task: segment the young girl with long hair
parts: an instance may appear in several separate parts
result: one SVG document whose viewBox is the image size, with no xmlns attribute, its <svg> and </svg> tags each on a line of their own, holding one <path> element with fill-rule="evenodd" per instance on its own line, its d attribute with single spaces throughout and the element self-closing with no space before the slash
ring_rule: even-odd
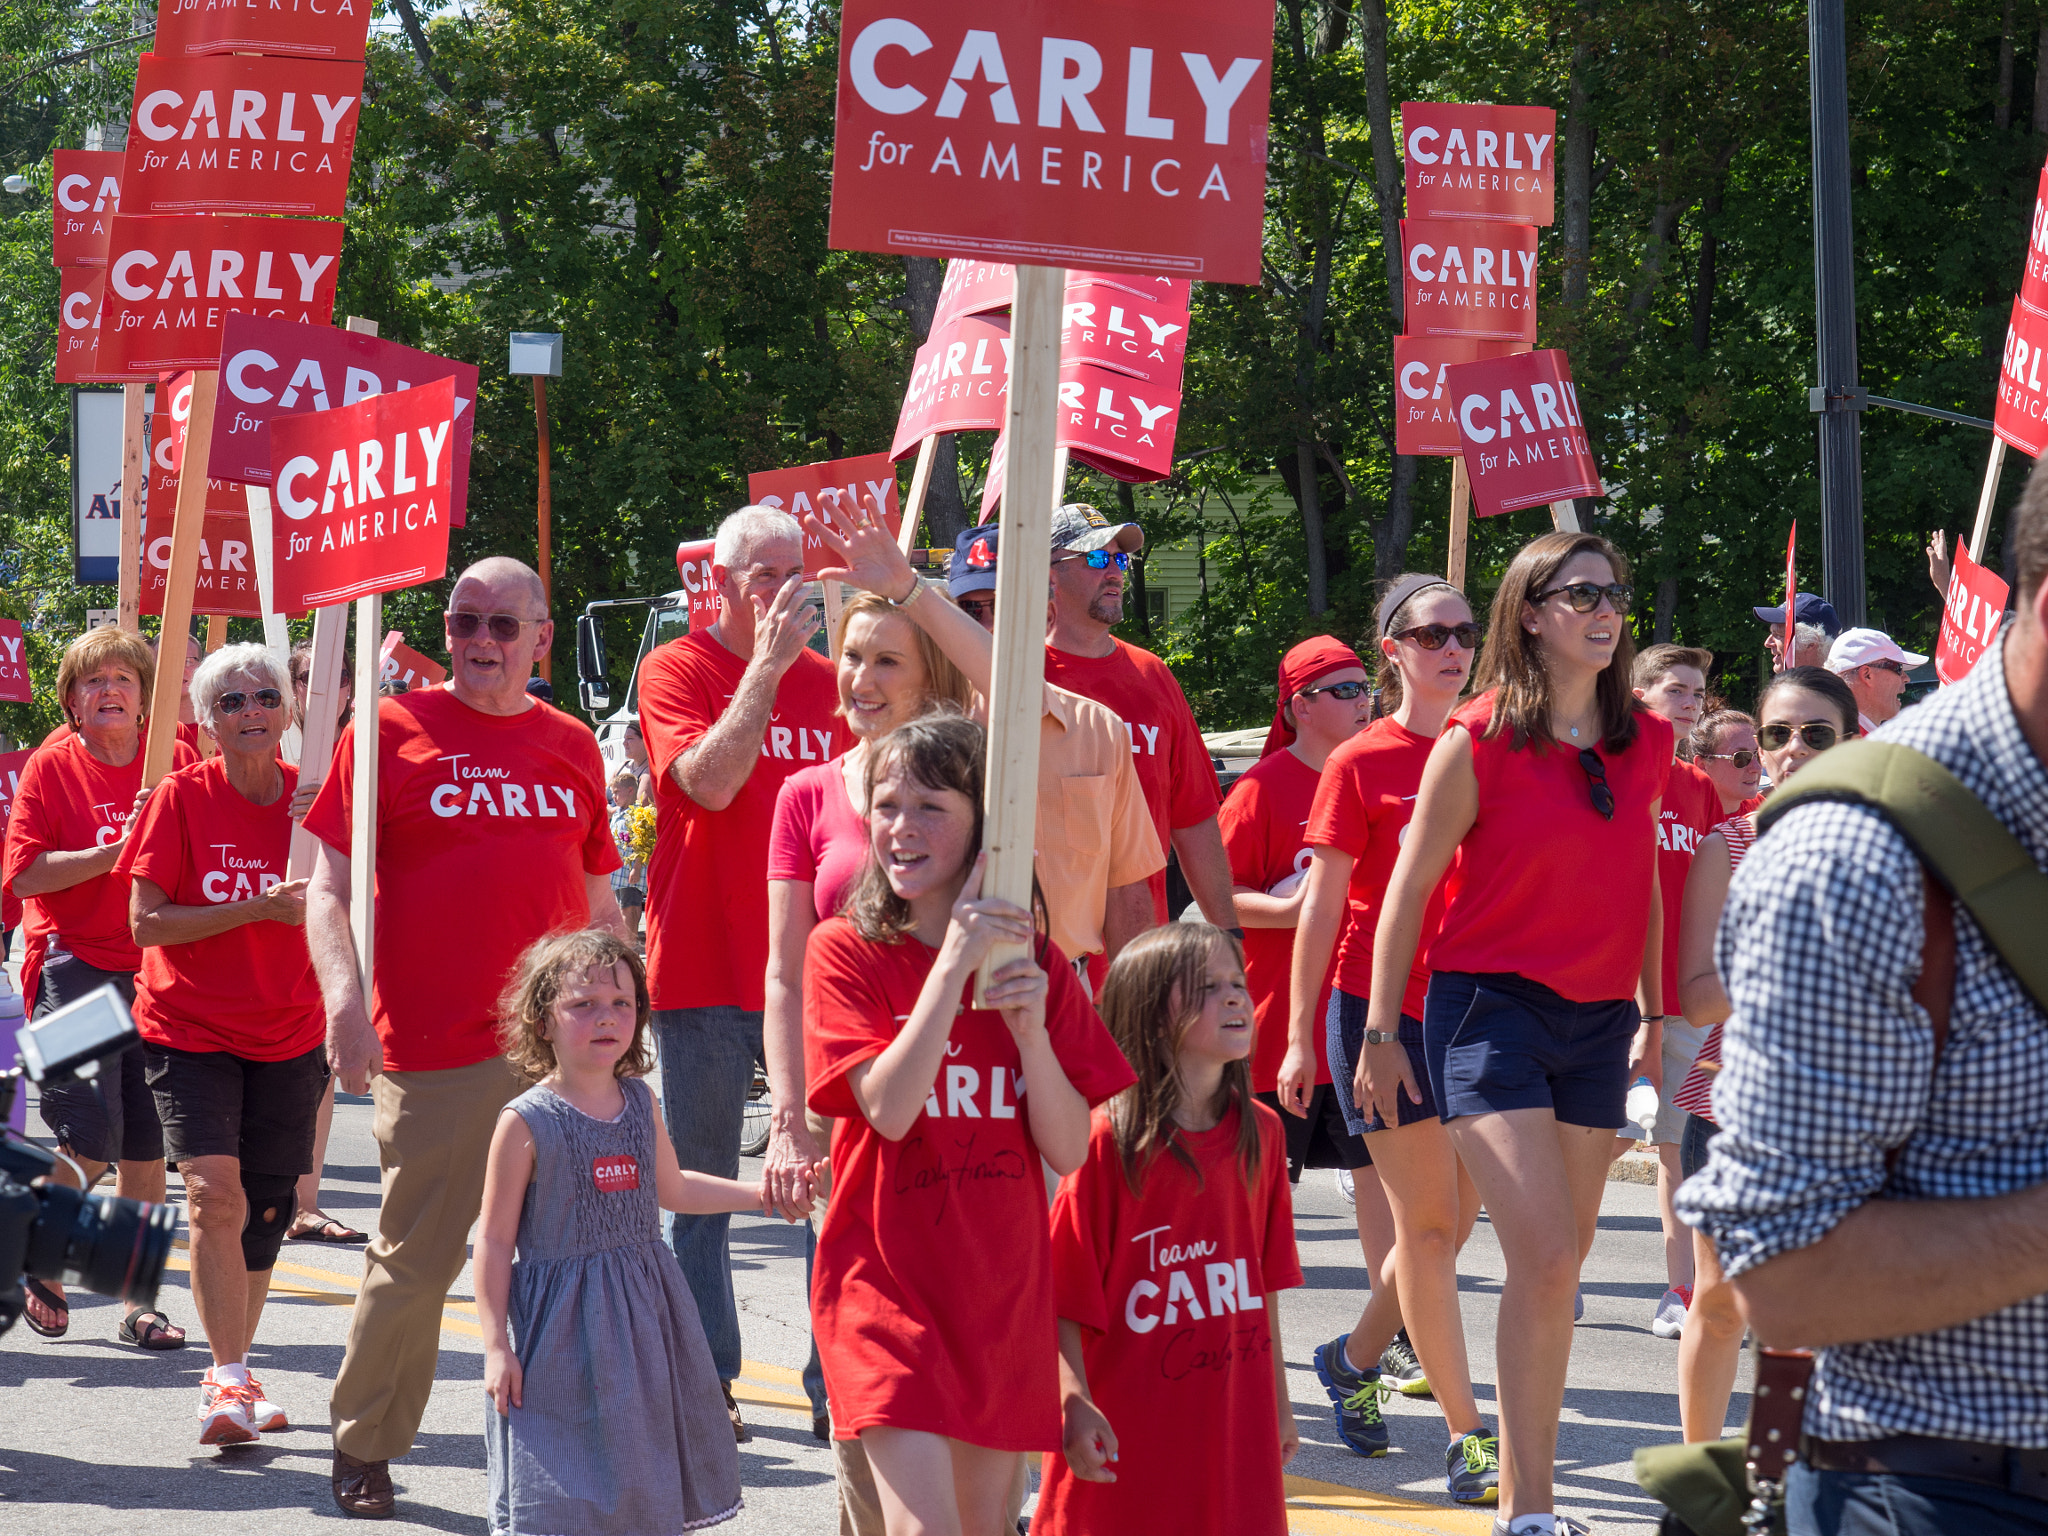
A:
<svg viewBox="0 0 2048 1536">
<path fill-rule="evenodd" d="M 1496 1335 L 1502 1455 L 1498 1530 L 1516 1536 L 1582 1529 L 1552 1512 L 1552 1474 L 1580 1265 L 1591 1244 L 1629 1080 L 1661 1073 L 1661 912 L 1656 869 L 1659 803 L 1673 756 L 1673 727 L 1631 696 L 1626 559 L 1601 536 L 1558 531 L 1532 540 L 1512 560 L 1496 594 L 1477 679 L 1485 693 L 1455 711 L 1431 752 L 1377 925 L 1361 1077 L 1385 1112 L 1422 1099 L 1422 1077 L 1400 1040 L 1400 1011 L 1433 892 L 1449 870 L 1441 923 L 1429 946 L 1423 1041 L 1430 1092 L 1492 1219 L 1507 1262 Z"/>
<path fill-rule="evenodd" d="M 1051 1216 L 1064 1425 L 1064 1457 L 1049 1455 L 1032 1529 L 1041 1536 L 1107 1536 L 1140 1530 L 1230 1536 L 1282 1536 L 1287 1528 L 1282 1470 L 1299 1448 L 1280 1345 L 1276 1291 L 1303 1283 L 1293 1233 L 1283 1129 L 1275 1112 L 1254 1099 L 1248 1067 L 1255 1027 L 1241 950 L 1231 937 L 1203 923 L 1177 923 L 1146 933 L 1121 951 L 1106 977 L 1101 1008 L 1109 1030 L 1137 1071 L 1137 1081 L 1093 1116 L 1086 1161 L 1061 1183 Z"/>
<path fill-rule="evenodd" d="M 1383 1454 L 1389 1442 L 1378 1403 L 1383 1390 L 1432 1391 L 1446 1418 L 1446 1489 L 1459 1503 L 1490 1503 L 1499 1491 L 1498 1442 L 1479 1415 L 1470 1379 L 1457 1292 L 1456 1257 L 1476 1219 L 1479 1197 L 1438 1117 L 1423 1052 L 1422 1015 L 1428 972 L 1420 957 L 1394 985 L 1400 1042 L 1409 1062 L 1408 1092 L 1364 1042 L 1374 975 L 1375 926 L 1429 756 L 1467 681 L 1479 635 L 1468 602 L 1454 586 L 1430 575 L 1400 577 L 1382 597 L 1377 617 L 1381 718 L 1329 755 L 1305 831 L 1314 855 L 1296 944 L 1288 1054 L 1278 1073 L 1283 1106 L 1302 1100 L 1318 1031 L 1324 1033 L 1336 1098 L 1348 1130 L 1365 1138 L 1395 1229 L 1391 1264 L 1373 1275 L 1373 1290 L 1354 1330 L 1317 1348 L 1315 1369 L 1332 1399 L 1340 1438 L 1363 1455 Z M 1337 976 L 1327 1009 L 1319 1017 L 1301 983 L 1326 969 L 1334 950 Z M 1423 924 L 1431 930 L 1440 911 L 1433 902 Z"/>
<path fill-rule="evenodd" d="M 654 1067 L 644 966 L 630 944 L 594 929 L 542 938 L 522 955 L 504 997 L 502 1032 L 507 1059 L 539 1081 L 502 1111 L 491 1143 L 476 1252 L 478 1307 L 485 1338 L 486 1436 L 492 1531 L 500 1536 L 605 1536 L 698 1528 L 731 1519 L 741 1506 L 736 1445 L 694 1299 L 661 1235 L 658 1210 L 700 1213 L 767 1210 L 763 1187 L 681 1170 L 643 1077 Z"/>
<path fill-rule="evenodd" d="M 803 974 L 808 1105 L 832 1118 L 832 1196 L 817 1244 L 812 1313 L 836 1437 L 861 1439 L 891 1536 L 997 1536 L 1018 1452 L 1055 1451 L 1061 1442 L 1052 1267 L 1041 1159 L 1065 1176 L 1087 1155 L 1090 1108 L 1125 1088 L 1134 1077 L 1056 946 L 1038 937 L 1031 912 L 980 893 L 984 733 L 965 718 L 929 715 L 903 725 L 870 747 L 864 789 L 872 857 L 841 912 L 812 931 Z M 1033 954 L 998 965 L 977 1008 L 972 991 L 975 973 L 997 944 L 1029 946 Z"/>
</svg>

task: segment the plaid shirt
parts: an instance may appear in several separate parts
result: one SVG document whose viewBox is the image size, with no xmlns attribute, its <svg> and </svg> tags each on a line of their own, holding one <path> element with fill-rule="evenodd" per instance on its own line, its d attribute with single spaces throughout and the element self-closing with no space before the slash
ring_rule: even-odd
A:
<svg viewBox="0 0 2048 1536">
<path fill-rule="evenodd" d="M 1936 1067 L 1931 1022 L 1910 996 L 1921 967 L 1925 906 L 1920 862 L 1903 839 L 1873 810 L 1828 802 L 1789 811 L 1734 873 L 1718 937 L 1717 962 L 1733 1008 L 1712 1103 L 1720 1127 L 1708 1166 L 1676 1194 L 1679 1215 L 1711 1236 L 1731 1277 L 1818 1240 L 1869 1198 L 1969 1200 L 2011 1193 L 2048 1180 L 2048 1022 L 1963 908 L 1956 906 L 1957 972 L 1950 1035 Z M 1912 1434 L 2048 1447 L 2048 1293 L 1949 1330 L 1827 1349 L 1820 1357 L 1804 1425 L 1809 1434 L 1839 1441 Z M 2005 686 L 2001 648 L 1982 658 L 1965 681 L 1891 721 L 1876 734 L 1932 755 L 1975 793 L 2042 867 L 2048 867 L 2048 772 L 2024 741 Z M 1904 1145 L 1894 1171 L 1885 1168 L 1886 1151 Z M 1864 1285 L 1866 1277 L 1845 1273 L 1841 1287 Z"/>
</svg>

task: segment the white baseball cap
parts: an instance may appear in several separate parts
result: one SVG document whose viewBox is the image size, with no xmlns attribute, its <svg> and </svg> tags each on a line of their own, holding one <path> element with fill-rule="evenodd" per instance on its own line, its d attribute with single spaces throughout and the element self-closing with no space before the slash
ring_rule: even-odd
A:
<svg viewBox="0 0 2048 1536">
<path fill-rule="evenodd" d="M 1896 662 L 1909 669 L 1924 665 L 1930 658 L 1903 649 L 1886 634 L 1871 628 L 1852 628 L 1844 631 L 1833 641 L 1826 663 L 1827 669 L 1838 674 L 1850 673 L 1863 666 L 1885 661 Z"/>
</svg>

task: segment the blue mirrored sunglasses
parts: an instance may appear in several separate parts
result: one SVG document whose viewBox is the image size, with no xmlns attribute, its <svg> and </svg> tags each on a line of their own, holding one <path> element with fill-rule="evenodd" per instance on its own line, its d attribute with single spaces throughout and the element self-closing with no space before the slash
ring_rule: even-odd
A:
<svg viewBox="0 0 2048 1536">
<path fill-rule="evenodd" d="M 1061 563 L 1068 560 L 1084 560 L 1092 571 L 1103 571 L 1113 566 L 1120 571 L 1128 570 L 1132 557 L 1127 551 L 1102 549 L 1084 552 L 1064 552 L 1053 563 Z"/>
</svg>

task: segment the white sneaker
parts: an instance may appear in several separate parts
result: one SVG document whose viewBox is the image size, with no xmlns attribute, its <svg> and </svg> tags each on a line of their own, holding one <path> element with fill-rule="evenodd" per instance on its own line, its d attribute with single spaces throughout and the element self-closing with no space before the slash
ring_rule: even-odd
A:
<svg viewBox="0 0 2048 1536">
<path fill-rule="evenodd" d="M 1351 1170 L 1340 1168 L 1335 1171 L 1337 1187 L 1347 1203 L 1355 1205 L 1355 1179 Z"/>
<path fill-rule="evenodd" d="M 250 1386 L 222 1383 L 215 1380 L 213 1371 L 209 1368 L 202 1382 L 202 1401 L 197 1414 L 201 1423 L 200 1444 L 205 1445 L 223 1445 L 245 1443 L 256 1440 L 258 1433 L 253 1414 L 255 1398 Z"/>
<path fill-rule="evenodd" d="M 256 1429 L 265 1434 L 283 1432 L 290 1428 L 288 1417 L 282 1408 L 268 1400 L 261 1382 L 250 1373 L 248 1380 L 248 1386 L 252 1396 L 251 1417 Z"/>
<path fill-rule="evenodd" d="M 1675 1338 L 1681 1335 L 1690 1302 L 1690 1287 L 1673 1287 L 1665 1292 L 1656 1309 L 1650 1328 L 1656 1337 L 1666 1339 Z"/>
</svg>

